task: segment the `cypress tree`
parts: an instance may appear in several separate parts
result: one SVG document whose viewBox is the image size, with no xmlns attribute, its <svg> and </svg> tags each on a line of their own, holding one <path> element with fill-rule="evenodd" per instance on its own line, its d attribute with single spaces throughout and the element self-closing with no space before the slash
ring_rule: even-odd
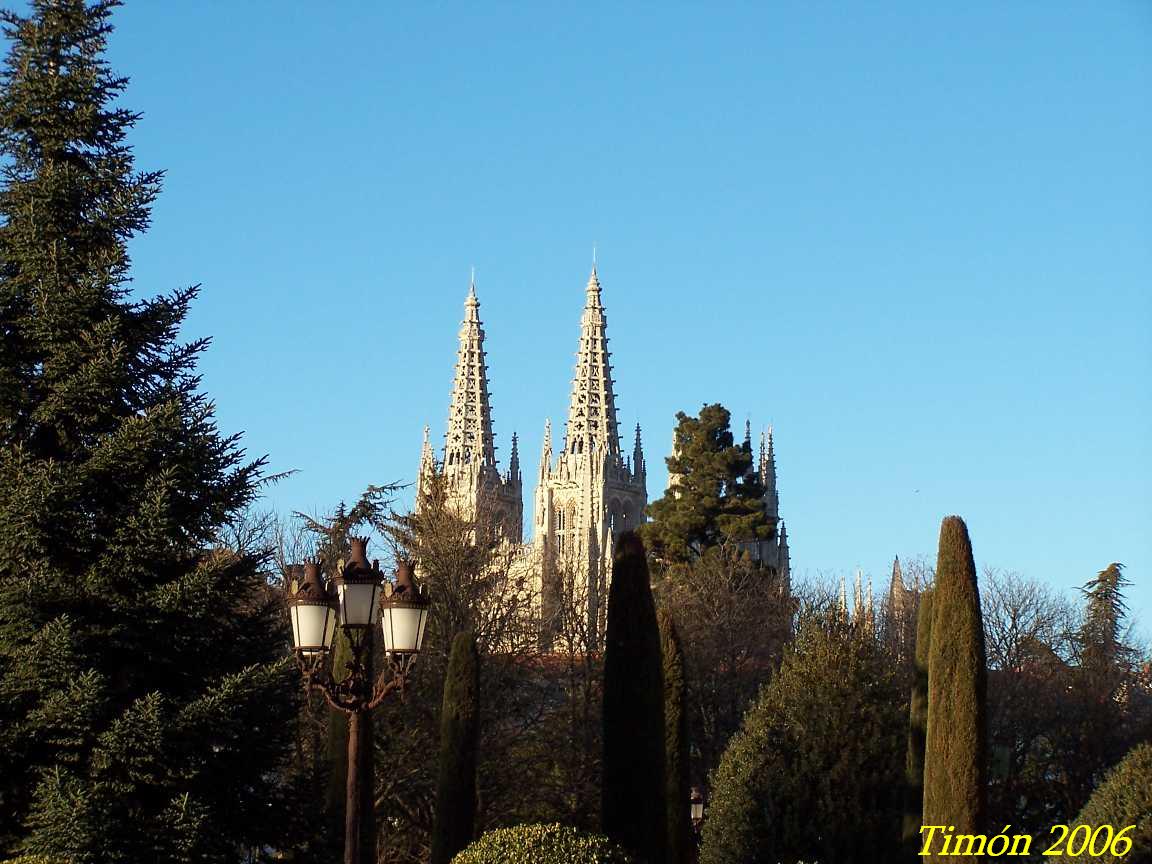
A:
<svg viewBox="0 0 1152 864">
<path fill-rule="evenodd" d="M 479 655 L 474 634 L 465 632 L 456 635 L 453 641 L 444 690 L 441 723 L 440 762 L 430 863 L 446 864 L 472 841 L 475 822 L 479 700 Z"/>
<path fill-rule="evenodd" d="M 982 832 L 986 805 L 986 665 L 983 624 L 975 566 L 967 527 L 959 516 L 946 516 L 941 526 L 934 592 L 929 659 L 928 715 L 925 750 L 923 824 L 954 826 L 954 833 L 971 834 Z"/>
<path fill-rule="evenodd" d="M 668 823 L 668 864 L 690 864 L 694 841 L 689 809 L 690 786 L 688 726 L 686 708 L 686 681 L 684 657 L 679 634 L 672 616 L 665 608 L 658 615 L 660 629 L 663 664 L 665 727 L 666 789 Z"/>
<path fill-rule="evenodd" d="M 917 619 L 914 661 L 914 677 L 909 706 L 909 721 L 905 778 L 906 782 L 903 833 L 906 848 L 910 856 L 916 856 L 921 845 L 920 831 L 923 813 L 924 753 L 927 724 L 928 689 L 929 684 L 928 667 L 932 628 L 932 590 L 927 590 L 920 597 Z M 918 860 L 917 856 L 908 860 Z"/>
<path fill-rule="evenodd" d="M 617 543 L 608 600 L 604 665 L 603 728 L 602 831 L 647 864 L 663 864 L 667 832 L 667 813 L 665 804 L 664 699 L 660 635 L 650 584 L 644 545 L 633 532 L 624 532 Z"/>
<path fill-rule="evenodd" d="M 298 692 L 291 679 L 282 614 L 265 581 L 261 554 L 227 547 L 222 534 L 257 494 L 263 462 L 246 460 L 235 438 L 218 433 L 211 403 L 198 389 L 195 361 L 207 342 L 178 343 L 177 333 L 197 292 L 194 287 L 140 300 L 130 296 L 128 242 L 146 228 L 162 174 L 136 171 L 126 138 L 139 116 L 116 104 L 128 81 L 110 71 L 104 56 L 115 1 L 31 0 L 25 14 L 0 13 L 9 48 L 0 76 L 0 157 L 5 165 L 0 195 L 0 585 L 0 760 L 0 858 L 18 850 L 75 862 L 236 861 L 244 850 L 285 842 L 277 822 L 285 806 L 277 780 Z"/>
</svg>

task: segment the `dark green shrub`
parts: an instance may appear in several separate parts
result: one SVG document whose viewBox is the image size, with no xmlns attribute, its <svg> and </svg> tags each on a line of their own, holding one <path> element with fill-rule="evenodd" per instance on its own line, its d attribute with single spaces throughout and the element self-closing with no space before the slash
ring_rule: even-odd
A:
<svg viewBox="0 0 1152 864">
<path fill-rule="evenodd" d="M 1068 862 L 1103 864 L 1150 864 L 1152 860 L 1152 744 L 1142 744 L 1133 749 L 1102 782 L 1071 826 L 1086 825 L 1096 828 L 1102 825 L 1111 825 L 1117 833 L 1127 826 L 1134 825 L 1135 829 L 1124 836 L 1133 840 L 1131 850 L 1123 856 L 1091 856 L 1089 849 L 1077 857 L 1065 856 L 1061 860 Z"/>
<path fill-rule="evenodd" d="M 902 762 L 906 737 L 905 696 L 890 657 L 871 630 L 832 616 L 812 615 L 803 619 L 778 671 L 747 714 L 741 730 L 732 738 L 713 777 L 710 804 L 704 819 L 700 864 L 774 864 L 781 861 L 821 861 L 830 864 L 890 864 L 899 854 Z"/>
<path fill-rule="evenodd" d="M 583 832 L 558 824 L 529 824 L 487 832 L 455 857 L 451 864 L 631 864 L 631 860 L 625 852 L 602 835 Z"/>
</svg>

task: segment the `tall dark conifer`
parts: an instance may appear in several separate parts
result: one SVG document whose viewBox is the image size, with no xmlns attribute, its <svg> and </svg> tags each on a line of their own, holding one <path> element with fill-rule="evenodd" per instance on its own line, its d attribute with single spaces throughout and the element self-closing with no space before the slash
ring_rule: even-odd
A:
<svg viewBox="0 0 1152 864">
<path fill-rule="evenodd" d="M 668 832 L 667 864 L 691 864 L 693 848 L 693 835 L 689 809 L 690 789 L 688 721 L 686 700 L 687 686 L 684 655 L 679 634 L 672 616 L 667 610 L 661 610 L 658 616 L 661 638 L 664 686 L 666 785 Z"/>
<path fill-rule="evenodd" d="M 981 605 L 971 544 L 965 523 L 959 516 L 949 516 L 942 521 L 933 600 L 929 668 L 928 713 L 925 751 L 923 824 L 953 826 L 956 833 L 973 834 L 983 831 L 986 806 L 986 660 Z"/>
<path fill-rule="evenodd" d="M 224 548 L 220 531 L 253 500 L 263 462 L 246 460 L 235 438 L 220 436 L 194 367 L 205 340 L 182 344 L 176 337 L 196 289 L 139 299 L 129 294 L 128 241 L 146 228 L 162 175 L 136 171 L 126 137 L 139 116 L 115 103 L 128 82 L 111 71 L 103 57 L 115 1 L 33 0 L 26 14 L 1 14 L 9 49 L 0 77 L 0 506 L 0 715 L 0 855 L 21 850 L 83 862 L 236 861 L 241 850 L 283 841 L 272 822 L 283 806 L 275 782 L 296 695 L 283 656 L 285 639 L 278 609 L 265 587 L 259 556 Z"/>
<path fill-rule="evenodd" d="M 440 760 L 430 864 L 446 864 L 472 841 L 475 823 L 479 719 L 479 655 L 474 633 L 464 632 L 456 635 L 453 641 L 444 689 L 441 722 Z"/>
<path fill-rule="evenodd" d="M 664 695 L 660 635 L 643 544 L 633 532 L 624 532 L 616 545 L 607 612 L 604 671 L 603 731 L 602 831 L 647 864 L 662 864 L 665 855 L 667 828 L 665 781 L 665 741 Z"/>
<path fill-rule="evenodd" d="M 909 705 L 909 720 L 905 775 L 905 805 L 903 827 L 903 835 L 909 861 L 919 860 L 917 856 L 921 843 L 920 829 L 923 823 L 924 754 L 927 724 L 929 673 L 928 668 L 932 629 L 933 594 L 930 589 L 921 595 L 917 614 L 913 685 Z"/>
</svg>

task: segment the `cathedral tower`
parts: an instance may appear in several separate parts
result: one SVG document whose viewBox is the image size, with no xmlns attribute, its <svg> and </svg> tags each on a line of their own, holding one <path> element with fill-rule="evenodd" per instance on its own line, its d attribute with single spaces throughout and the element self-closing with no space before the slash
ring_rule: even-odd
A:
<svg viewBox="0 0 1152 864">
<path fill-rule="evenodd" d="M 647 501 L 645 469 L 639 425 L 636 429 L 631 457 L 626 458 L 621 447 L 606 332 L 606 319 L 597 272 L 594 265 L 587 286 L 565 435 L 558 456 L 553 465 L 551 424 L 546 425 L 535 503 L 534 528 L 536 557 L 541 569 L 541 591 L 547 616 L 550 599 L 566 594 L 586 603 L 590 632 L 598 639 L 602 636 L 614 536 L 643 522 Z"/>
<path fill-rule="evenodd" d="M 483 327 L 479 317 L 479 304 L 473 278 L 465 304 L 465 316 L 459 332 L 459 342 L 443 456 L 438 465 L 425 430 L 418 486 L 417 507 L 426 490 L 431 472 L 442 472 L 449 499 L 466 518 L 474 519 L 482 508 L 491 513 L 503 536 L 509 543 L 520 543 L 522 536 L 522 486 L 516 437 L 513 433 L 508 472 L 502 475 L 498 470 L 489 396 Z"/>
</svg>

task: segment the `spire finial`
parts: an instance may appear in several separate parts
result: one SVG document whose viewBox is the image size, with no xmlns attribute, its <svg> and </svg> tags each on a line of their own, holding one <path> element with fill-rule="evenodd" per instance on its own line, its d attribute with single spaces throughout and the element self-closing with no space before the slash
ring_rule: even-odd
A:
<svg viewBox="0 0 1152 864">
<path fill-rule="evenodd" d="M 509 460 L 509 465 L 508 478 L 514 482 L 519 482 L 520 470 L 519 464 L 518 441 L 518 435 L 514 430 L 511 439 L 511 448 Z"/>
<path fill-rule="evenodd" d="M 478 302 L 477 299 L 475 277 L 475 266 L 471 266 L 469 289 L 467 297 L 467 304 L 470 306 Z"/>
<path fill-rule="evenodd" d="M 589 295 L 589 302 L 599 303 L 599 295 L 601 288 L 598 278 L 598 271 L 594 262 L 588 282 L 586 286 L 586 290 Z"/>
</svg>

